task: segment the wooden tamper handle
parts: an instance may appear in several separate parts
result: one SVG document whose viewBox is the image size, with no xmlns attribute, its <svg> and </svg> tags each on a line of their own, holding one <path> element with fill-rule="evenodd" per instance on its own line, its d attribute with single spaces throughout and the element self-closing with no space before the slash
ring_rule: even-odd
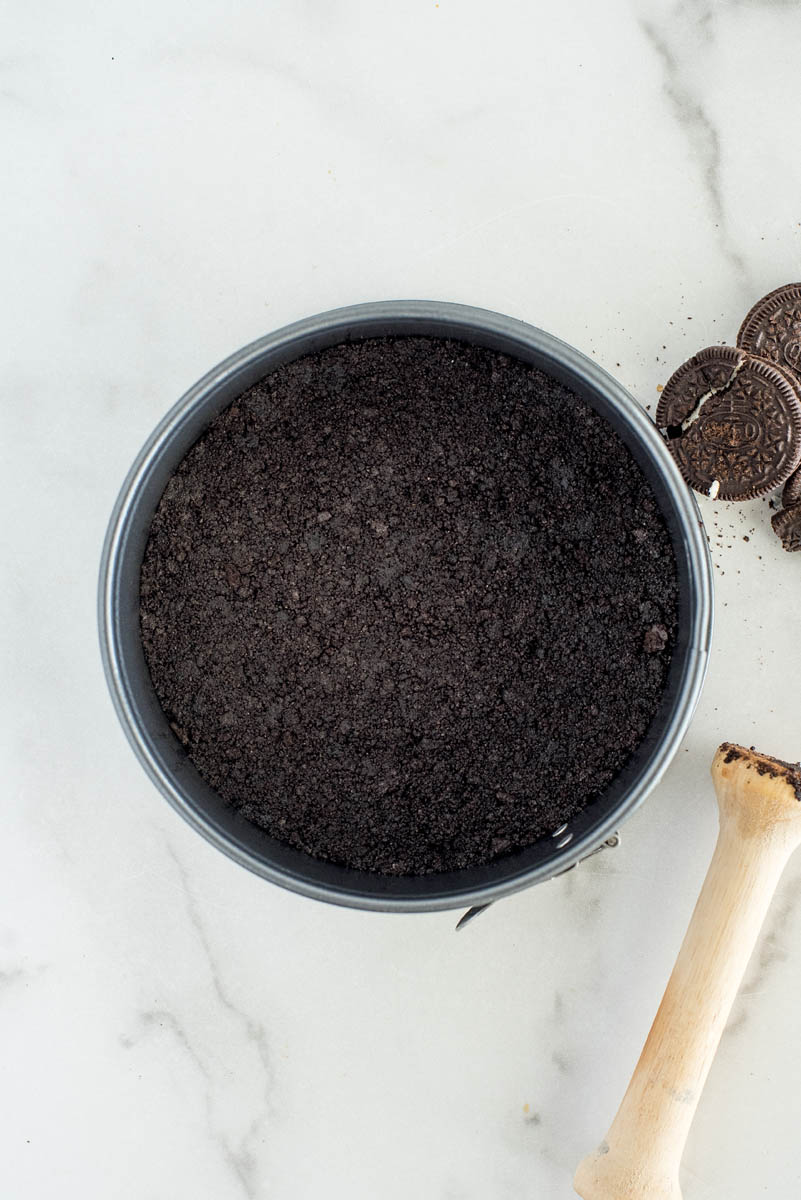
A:
<svg viewBox="0 0 801 1200">
<path fill-rule="evenodd" d="M 725 742 L 718 750 L 711 767 L 719 808 L 720 830 L 715 852 L 664 996 L 632 1078 L 610 1130 L 598 1149 L 581 1163 L 574 1178 L 575 1191 L 586 1200 L 680 1200 L 679 1167 L 686 1140 L 713 1058 L 780 876 L 793 850 L 801 843 L 801 767 Z"/>
</svg>

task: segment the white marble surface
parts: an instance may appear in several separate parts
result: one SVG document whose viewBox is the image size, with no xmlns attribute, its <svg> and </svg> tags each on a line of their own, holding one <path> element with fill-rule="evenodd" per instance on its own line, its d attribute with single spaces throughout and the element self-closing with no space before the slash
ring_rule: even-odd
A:
<svg viewBox="0 0 801 1200">
<path fill-rule="evenodd" d="M 373 298 L 446 298 L 493 308 L 538 323 L 595 356 L 647 404 L 680 360 L 709 342 L 733 339 L 741 316 L 760 294 L 801 274 L 798 143 L 800 6 L 790 2 L 621 0 L 538 5 L 523 0 L 302 1 L 259 4 L 35 0 L 5 7 L 0 72 L 0 124 L 6 169 L 0 196 L 4 307 L 3 380 L 3 833 L 0 839 L 0 1193 L 11 1200 L 177 1200 L 520 1200 L 570 1197 L 572 1169 L 612 1118 L 651 1020 L 712 850 L 717 817 L 706 770 L 717 742 L 729 737 L 793 759 L 801 753 L 799 561 L 783 553 L 770 532 L 766 504 L 705 506 L 718 579 L 716 640 L 708 683 L 691 733 L 658 791 L 624 828 L 622 846 L 566 877 L 499 904 L 457 937 L 452 913 L 410 917 L 362 914 L 319 905 L 266 885 L 211 849 L 166 806 L 132 757 L 107 698 L 95 639 L 96 568 L 109 508 L 131 459 L 164 410 L 208 367 L 252 338 L 311 312 Z M 801 1183 L 801 858 L 789 866 L 699 1108 L 682 1169 L 686 1200 L 798 1196 Z"/>
</svg>

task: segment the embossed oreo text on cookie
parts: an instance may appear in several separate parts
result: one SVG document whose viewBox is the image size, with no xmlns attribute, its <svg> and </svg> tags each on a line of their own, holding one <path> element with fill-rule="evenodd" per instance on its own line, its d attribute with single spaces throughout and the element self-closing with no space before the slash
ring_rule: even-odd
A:
<svg viewBox="0 0 801 1200">
<path fill-rule="evenodd" d="M 801 398 L 794 377 L 768 362 L 734 347 L 708 347 L 680 367 L 665 385 L 657 411 L 657 423 L 665 430 L 669 447 L 685 480 L 700 493 L 716 494 L 725 500 L 746 500 L 770 491 L 785 482 L 801 461 Z"/>
<path fill-rule="evenodd" d="M 737 346 L 794 373 L 801 381 L 801 284 L 795 282 L 776 289 L 758 301 L 748 313 L 738 333 Z"/>
</svg>

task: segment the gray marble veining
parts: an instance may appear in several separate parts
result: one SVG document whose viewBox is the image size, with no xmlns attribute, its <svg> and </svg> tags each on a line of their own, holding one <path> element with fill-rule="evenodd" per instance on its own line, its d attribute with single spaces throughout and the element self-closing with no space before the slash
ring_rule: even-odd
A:
<svg viewBox="0 0 801 1200">
<path fill-rule="evenodd" d="M 723 149 L 720 132 L 703 98 L 704 58 L 714 40 L 714 10 L 710 4 L 680 3 L 659 23 L 652 19 L 641 19 L 638 24 L 661 64 L 664 79 L 663 88 L 673 113 L 688 139 L 693 164 L 707 197 L 716 236 L 729 263 L 742 282 L 750 283 L 747 266 L 729 231 L 723 177 Z"/>
<path fill-rule="evenodd" d="M 240 1024 L 246 1038 L 260 1062 L 263 1076 L 264 1113 L 270 1112 L 274 1080 L 274 1072 L 266 1030 L 262 1022 L 254 1018 L 234 1003 L 224 983 L 221 968 L 217 957 L 212 948 L 199 907 L 191 889 L 186 871 L 172 847 L 168 845 L 168 853 L 174 862 L 182 883 L 187 913 L 206 957 L 215 994 L 221 1004 Z M 252 1125 L 247 1135 L 252 1137 L 255 1131 Z M 259 1121 L 258 1113 L 253 1121 Z"/>
</svg>

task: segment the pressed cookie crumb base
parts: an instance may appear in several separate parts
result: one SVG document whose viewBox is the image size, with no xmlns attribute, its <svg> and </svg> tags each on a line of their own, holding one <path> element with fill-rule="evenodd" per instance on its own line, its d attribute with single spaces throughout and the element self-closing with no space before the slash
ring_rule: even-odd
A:
<svg viewBox="0 0 801 1200">
<path fill-rule="evenodd" d="M 562 384 L 513 358 L 453 341 L 410 337 L 343 344 L 282 367 L 250 389 L 214 421 L 171 478 L 154 517 L 141 572 L 141 625 L 145 653 L 159 700 L 198 771 L 230 805 L 277 838 L 322 859 L 380 873 L 420 875 L 485 863 L 548 835 L 606 786 L 641 742 L 660 702 L 676 626 L 677 576 L 668 534 L 641 470 L 606 421 Z"/>
</svg>

